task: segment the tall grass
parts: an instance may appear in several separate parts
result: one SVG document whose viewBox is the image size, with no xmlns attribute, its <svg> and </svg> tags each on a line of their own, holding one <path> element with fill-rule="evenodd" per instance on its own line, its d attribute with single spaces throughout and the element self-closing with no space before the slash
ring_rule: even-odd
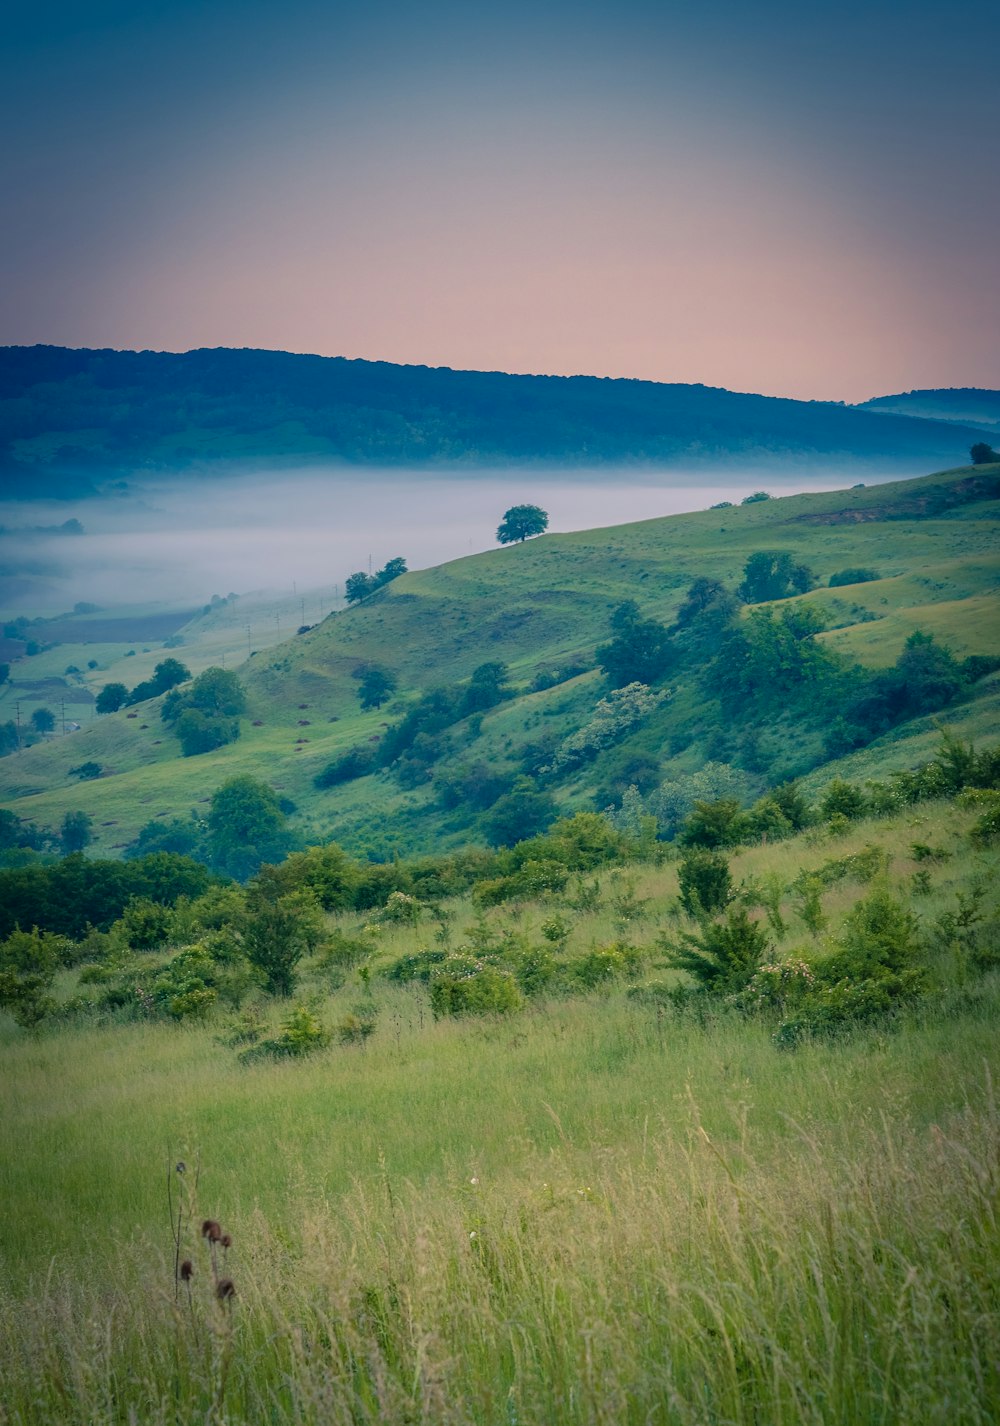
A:
<svg viewBox="0 0 1000 1426">
<path fill-rule="evenodd" d="M 725 1019 L 705 1027 L 660 1019 L 617 1000 L 570 1003 L 508 1024 L 415 1026 L 314 1063 L 238 1071 L 202 1029 L 182 1036 L 141 1026 L 61 1036 L 8 1055 L 15 1113 L 3 1160 L 7 1276 L 0 1293 L 3 1422 L 457 1423 L 978 1422 L 993 1421 L 1000 1398 L 1000 1281 L 996 1213 L 1000 1179 L 1000 1122 L 989 1076 L 1000 991 L 990 984 L 953 1005 L 954 1016 L 905 1025 L 897 1034 L 778 1054 L 760 1028 Z M 182 1251 L 194 1262 L 191 1300 L 176 1288 L 164 1183 L 168 1149 L 179 1146 L 202 1173 Z M 215 1300 L 207 1247 L 196 1234 L 200 1214 L 220 1218 L 236 1239 L 227 1266 L 237 1286 L 235 1301 Z"/>
</svg>

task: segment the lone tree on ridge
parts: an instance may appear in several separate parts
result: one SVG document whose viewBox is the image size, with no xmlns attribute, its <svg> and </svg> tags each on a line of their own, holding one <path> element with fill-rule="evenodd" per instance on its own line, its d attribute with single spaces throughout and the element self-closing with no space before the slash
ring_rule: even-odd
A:
<svg viewBox="0 0 1000 1426">
<path fill-rule="evenodd" d="M 500 544 L 523 542 L 526 538 L 543 533 L 548 525 L 548 514 L 536 505 L 526 504 L 512 507 L 506 511 L 495 536 Z"/>
</svg>

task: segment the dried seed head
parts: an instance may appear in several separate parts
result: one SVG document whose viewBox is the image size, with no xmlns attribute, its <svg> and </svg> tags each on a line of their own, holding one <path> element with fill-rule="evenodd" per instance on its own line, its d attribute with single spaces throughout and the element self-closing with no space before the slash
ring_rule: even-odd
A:
<svg viewBox="0 0 1000 1426">
<path fill-rule="evenodd" d="M 227 1300 L 234 1297 L 236 1291 L 234 1283 L 231 1278 L 221 1278 L 218 1282 L 216 1288 L 216 1296 L 221 1301 Z"/>
<path fill-rule="evenodd" d="M 188 1281 L 193 1277 L 193 1265 L 191 1260 L 185 1259 L 180 1265 L 179 1273 L 181 1280 Z"/>
<path fill-rule="evenodd" d="M 212 1242 L 219 1242 L 222 1236 L 222 1232 L 220 1224 L 215 1220 L 204 1220 L 202 1224 L 201 1231 L 202 1236 Z"/>
<path fill-rule="evenodd" d="M 232 1236 L 228 1233 L 224 1233 L 221 1237 L 220 1241 L 223 1248 L 228 1250 L 232 1245 Z"/>
</svg>

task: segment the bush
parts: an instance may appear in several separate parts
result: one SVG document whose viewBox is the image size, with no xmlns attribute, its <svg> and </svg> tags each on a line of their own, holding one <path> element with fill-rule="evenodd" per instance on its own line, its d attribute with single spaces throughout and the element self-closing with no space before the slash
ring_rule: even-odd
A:
<svg viewBox="0 0 1000 1426">
<path fill-rule="evenodd" d="M 880 580 L 881 576 L 878 571 L 868 568 L 859 567 L 855 568 L 846 568 L 831 575 L 827 585 L 832 588 Z"/>
<path fill-rule="evenodd" d="M 369 744 L 351 748 L 330 762 L 314 779 L 314 785 L 319 789 L 334 787 L 369 774 L 376 769 L 378 760 L 374 745 Z"/>
<path fill-rule="evenodd" d="M 754 976 L 770 947 L 764 927 L 750 920 L 744 908 L 729 910 L 725 920 L 707 923 L 697 934 L 683 933 L 677 946 L 666 946 L 668 964 L 688 972 L 707 990 L 719 993 L 728 993 L 742 990 Z"/>
<path fill-rule="evenodd" d="M 262 1041 L 242 1052 L 239 1058 L 245 1063 L 268 1057 L 302 1057 L 327 1047 L 331 1040 L 331 1035 L 311 1009 L 304 1005 L 297 1005 L 288 1015 L 282 1025 L 280 1034 L 276 1038 Z"/>
<path fill-rule="evenodd" d="M 431 1004 L 435 1018 L 451 1015 L 507 1015 L 522 1008 L 523 998 L 513 974 L 494 965 L 465 956 L 457 955 L 448 958 L 432 975 L 430 984 Z"/>
<path fill-rule="evenodd" d="M 678 872 L 681 904 L 690 916 L 697 917 L 722 911 L 732 897 L 732 884 L 728 863 L 724 857 L 710 850 L 692 849 L 684 854 Z"/>
<path fill-rule="evenodd" d="M 827 787 L 819 806 L 820 818 L 827 823 L 836 816 L 841 816 L 850 821 L 862 817 L 867 809 L 864 793 L 854 785 L 840 778 L 835 778 Z"/>
</svg>

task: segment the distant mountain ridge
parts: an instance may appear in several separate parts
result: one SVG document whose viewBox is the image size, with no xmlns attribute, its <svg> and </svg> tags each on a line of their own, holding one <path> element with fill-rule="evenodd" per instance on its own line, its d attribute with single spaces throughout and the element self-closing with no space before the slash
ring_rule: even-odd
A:
<svg viewBox="0 0 1000 1426">
<path fill-rule="evenodd" d="M 514 463 L 586 466 L 635 463 L 657 466 L 705 464 L 731 457 L 772 463 L 829 461 L 877 463 L 889 470 L 955 465 L 982 434 L 983 427 L 880 409 L 743 394 L 704 386 L 582 376 L 558 377 L 467 371 L 245 349 L 204 349 L 184 353 L 112 351 L 37 346 L 0 348 L 0 475 L 7 493 L 78 493 L 115 474 L 181 470 L 232 462 L 337 463 L 359 466 L 479 466 Z"/>
<path fill-rule="evenodd" d="M 860 409 L 912 416 L 940 421 L 951 421 L 966 425 L 973 425 L 992 433 L 1000 432 L 1000 391 L 981 388 L 947 388 L 920 390 L 874 398 L 858 405 Z"/>
</svg>

